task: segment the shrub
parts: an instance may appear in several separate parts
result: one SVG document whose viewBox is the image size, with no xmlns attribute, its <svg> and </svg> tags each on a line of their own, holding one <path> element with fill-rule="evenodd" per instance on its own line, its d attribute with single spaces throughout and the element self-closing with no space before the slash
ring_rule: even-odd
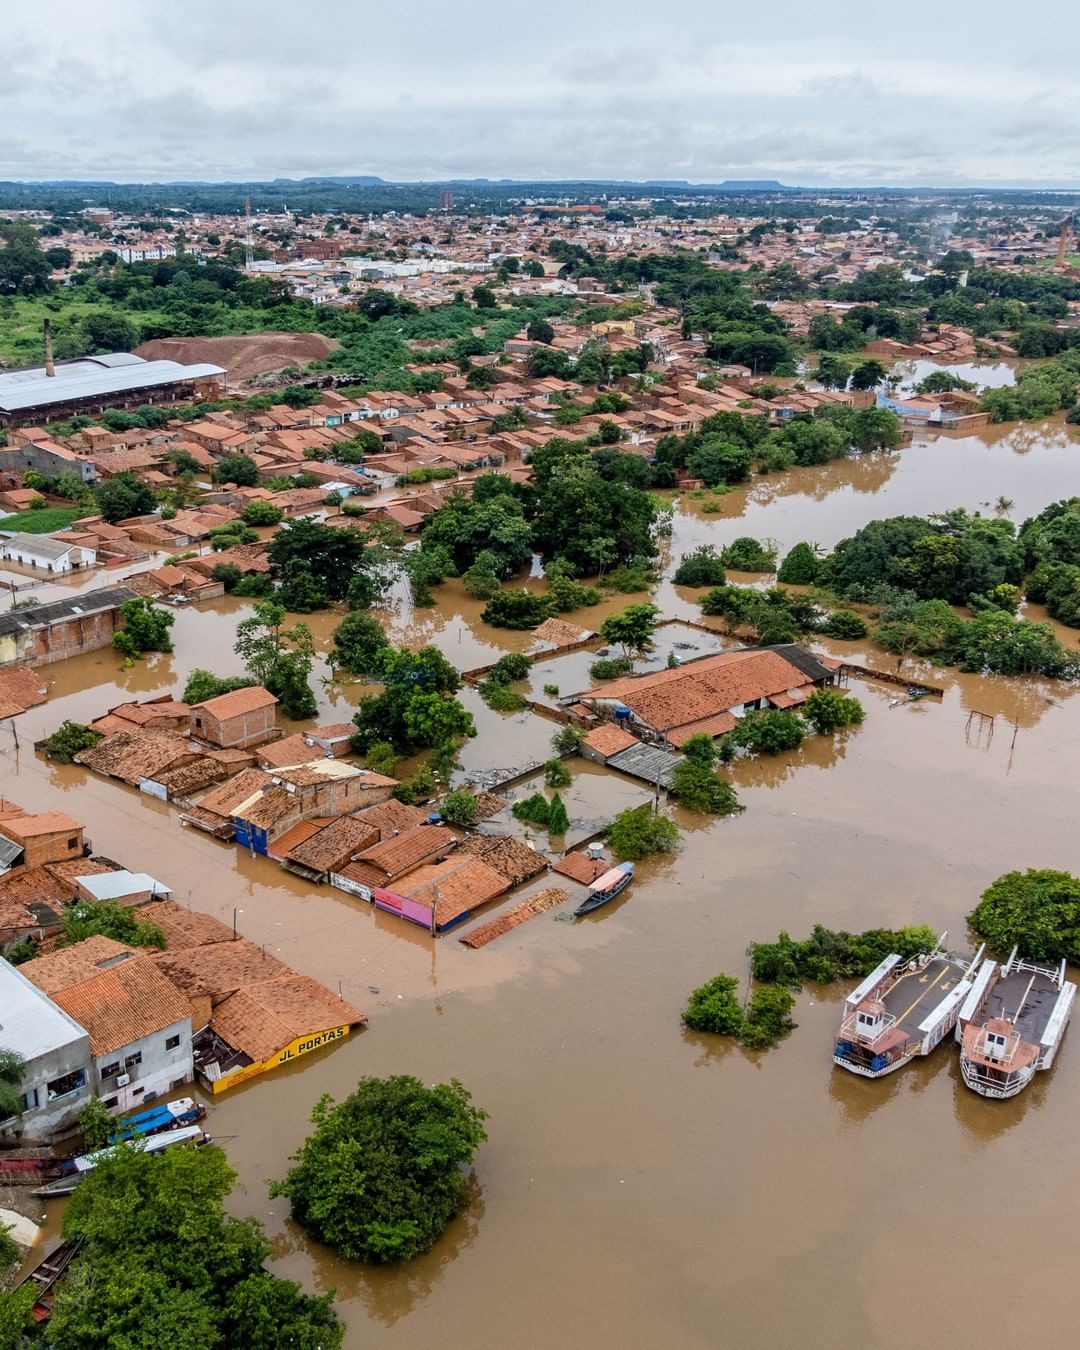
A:
<svg viewBox="0 0 1080 1350">
<path fill-rule="evenodd" d="M 742 1010 L 736 994 L 739 984 L 738 980 L 724 974 L 719 974 L 691 993 L 686 1010 L 682 1014 L 682 1022 L 692 1030 L 736 1037 L 741 1033 L 743 1022 Z"/>
<path fill-rule="evenodd" d="M 489 673 L 488 679 L 495 683 L 507 684 L 512 681 L 526 679 L 531 671 L 531 663 L 526 655 L 519 653 L 507 653 L 496 662 Z"/>
<path fill-rule="evenodd" d="M 398 755 L 393 745 L 385 741 L 377 741 L 370 746 L 365 756 L 367 767 L 374 772 L 387 776 L 393 776 L 398 760 Z"/>
<path fill-rule="evenodd" d="M 517 819 L 546 827 L 550 816 L 550 804 L 547 798 L 538 792 L 512 805 L 512 815 Z"/>
<path fill-rule="evenodd" d="M 600 578 L 598 584 L 604 588 L 623 594 L 633 594 L 649 590 L 655 579 L 655 574 L 645 565 L 622 565 Z"/>
<path fill-rule="evenodd" d="M 793 940 L 786 932 L 781 932 L 774 943 L 751 943 L 749 950 L 753 978 L 759 982 L 777 984 L 796 989 L 806 980 L 828 983 L 841 978 L 863 977 L 871 972 L 887 956 L 895 952 L 905 959 L 934 950 L 936 943 L 935 932 L 927 926 L 909 926 L 897 931 L 878 929 L 852 934 L 815 925 L 810 938 L 804 941 Z"/>
<path fill-rule="evenodd" d="M 597 588 L 564 576 L 556 575 L 550 579 L 548 597 L 557 612 L 570 612 L 600 603 L 601 593 Z"/>
<path fill-rule="evenodd" d="M 502 590 L 491 596 L 481 616 L 482 620 L 494 626 L 517 630 L 531 629 L 553 615 L 553 606 L 548 596 L 538 595 L 523 589 Z"/>
<path fill-rule="evenodd" d="M 316 1129 L 305 1141 L 285 1179 L 273 1184 L 270 1194 L 288 1197 L 294 1217 L 319 1241 L 332 1246 L 344 1259 L 383 1263 L 412 1258 L 432 1248 L 457 1210 L 465 1193 L 462 1166 L 470 1163 L 486 1135 L 483 1125 L 486 1113 L 473 1107 L 470 1095 L 457 1080 L 429 1088 L 413 1077 L 363 1078 L 356 1091 L 339 1104 L 323 1095 L 311 1116 Z"/>
<path fill-rule="evenodd" d="M 1025 959 L 1036 961 L 1060 961 L 1063 957 L 1074 963 L 1080 960 L 1080 879 L 1067 872 L 1045 869 L 1029 869 L 1024 872 L 1015 871 L 998 878 L 983 894 L 978 905 L 968 918 L 972 928 L 998 951 L 1004 954 L 1016 945 Z"/>
<path fill-rule="evenodd" d="M 720 557 L 723 566 L 737 571 L 750 572 L 767 572 L 775 569 L 777 555 L 775 546 L 764 544 L 754 538 L 745 536 L 738 538 L 722 550 Z"/>
<path fill-rule="evenodd" d="M 739 802 L 736 792 L 731 783 L 719 777 L 707 763 L 698 758 L 688 757 L 680 761 L 672 771 L 671 794 L 687 809 L 706 814 L 727 816 L 738 813 L 745 809 Z"/>
<path fill-rule="evenodd" d="M 560 795 L 556 792 L 549 803 L 547 825 L 550 836 L 563 837 L 569 829 L 570 823 L 567 811 Z"/>
<path fill-rule="evenodd" d="M 62 918 L 63 945 L 70 945 L 96 935 L 102 935 L 134 947 L 154 947 L 165 950 L 167 944 L 164 930 L 157 924 L 139 917 L 137 911 L 113 901 L 80 900 L 63 910 Z"/>
<path fill-rule="evenodd" d="M 755 990 L 745 1015 L 740 1039 L 746 1047 L 756 1049 L 769 1048 L 796 1026 L 790 1015 L 794 1005 L 794 997 L 787 989 L 775 986 L 764 986 Z"/>
<path fill-rule="evenodd" d="M 478 692 L 488 707 L 497 712 L 519 712 L 527 706 L 527 701 L 523 695 L 510 689 L 508 685 L 493 680 L 489 677 L 478 686 Z"/>
<path fill-rule="evenodd" d="M 545 781 L 547 786 L 553 788 L 560 788 L 568 786 L 571 781 L 571 774 L 561 759 L 553 758 L 545 762 L 544 767 Z"/>
<path fill-rule="evenodd" d="M 864 638 L 868 632 L 868 625 L 861 615 L 851 609 L 838 609 L 831 614 L 821 630 L 827 636 L 838 639 L 853 640 Z"/>
<path fill-rule="evenodd" d="M 102 739 L 102 734 L 92 730 L 86 726 L 66 719 L 45 741 L 45 752 L 48 757 L 62 763 L 71 763 L 78 752 L 94 746 Z"/>
<path fill-rule="evenodd" d="M 829 688 L 818 688 L 802 703 L 801 712 L 818 734 L 831 734 L 844 727 L 861 724 L 864 718 L 864 709 L 857 698 L 843 695 L 837 690 Z"/>
<path fill-rule="evenodd" d="M 254 681 L 243 677 L 221 677 L 205 669 L 195 668 L 189 676 L 181 696 L 183 701 L 190 704 L 196 704 L 225 693 L 253 685 Z"/>
<path fill-rule="evenodd" d="M 675 852 L 680 838 L 679 830 L 672 820 L 654 811 L 648 802 L 638 807 L 624 809 L 612 822 L 607 831 L 607 837 L 611 848 L 621 860 L 638 861 L 653 854 Z"/>
<path fill-rule="evenodd" d="M 386 634 L 380 623 L 368 614 L 360 612 L 351 612 L 345 616 L 334 632 L 330 656 L 332 664 L 352 674 L 368 674 L 377 671 L 380 655 L 388 646 Z"/>
<path fill-rule="evenodd" d="M 596 681 L 603 681 L 615 679 L 629 673 L 633 670 L 633 660 L 629 657 L 624 656 L 613 658 L 600 658 L 591 664 L 589 670 L 590 678 Z"/>
<path fill-rule="evenodd" d="M 559 696 L 560 689 L 557 684 L 549 683 L 543 684 L 543 691 L 546 696 L 556 698 Z"/>
<path fill-rule="evenodd" d="M 246 504 L 240 517 L 247 526 L 271 526 L 280 523 L 284 516 L 284 511 L 280 506 L 265 500 L 252 500 Z"/>
<path fill-rule="evenodd" d="M 764 754 L 773 755 L 796 749 L 801 745 L 805 735 L 805 725 L 797 714 L 789 710 L 762 710 L 747 714 L 731 732 L 727 733 L 723 739 L 724 752 L 739 748 L 752 755 Z"/>
<path fill-rule="evenodd" d="M 586 734 L 584 730 L 572 724 L 568 724 L 559 728 L 552 736 L 552 747 L 559 756 L 573 754 L 578 752 Z"/>
<path fill-rule="evenodd" d="M 673 577 L 674 584 L 691 587 L 720 586 L 726 585 L 726 576 L 722 560 L 711 545 L 705 545 L 690 553 L 683 555 Z"/>
<path fill-rule="evenodd" d="M 478 808 L 475 796 L 470 792 L 460 789 L 449 792 L 440 804 L 440 813 L 447 823 L 461 827 L 473 825 L 478 817 Z"/>
</svg>

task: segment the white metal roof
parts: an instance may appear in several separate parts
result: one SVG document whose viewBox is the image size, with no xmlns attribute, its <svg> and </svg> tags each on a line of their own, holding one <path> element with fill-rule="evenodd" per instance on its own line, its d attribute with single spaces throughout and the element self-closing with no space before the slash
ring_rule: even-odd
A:
<svg viewBox="0 0 1080 1350">
<path fill-rule="evenodd" d="M 76 547 L 73 543 L 56 539 L 47 535 L 0 531 L 6 549 L 15 549 L 44 558 L 59 559 Z"/>
<path fill-rule="evenodd" d="M 86 1039 L 89 1056 L 88 1033 L 6 960 L 0 958 L 0 1045 L 16 1052 L 28 1062 L 68 1045 Z"/>
<path fill-rule="evenodd" d="M 43 368 L 0 373 L 0 411 L 13 412 L 83 399 L 100 397 L 223 375 L 225 369 L 208 363 L 185 365 L 169 360 L 145 361 L 135 357 L 135 362 L 116 365 L 104 364 L 126 354 L 56 364 L 53 377 L 45 375 Z"/>
<path fill-rule="evenodd" d="M 144 892 L 163 899 L 172 894 L 170 888 L 145 873 L 135 873 L 125 870 L 120 870 L 74 878 L 81 887 L 98 900 L 110 900 Z"/>
</svg>

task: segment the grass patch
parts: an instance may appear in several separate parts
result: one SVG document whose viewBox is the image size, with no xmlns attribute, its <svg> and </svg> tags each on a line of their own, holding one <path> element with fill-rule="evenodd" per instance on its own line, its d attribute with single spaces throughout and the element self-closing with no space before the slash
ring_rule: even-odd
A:
<svg viewBox="0 0 1080 1350">
<path fill-rule="evenodd" d="M 22 511 L 0 518 L 0 528 L 32 534 L 45 534 L 65 529 L 75 520 L 93 513 L 93 507 L 80 506 L 67 508 L 51 507 Z"/>
</svg>

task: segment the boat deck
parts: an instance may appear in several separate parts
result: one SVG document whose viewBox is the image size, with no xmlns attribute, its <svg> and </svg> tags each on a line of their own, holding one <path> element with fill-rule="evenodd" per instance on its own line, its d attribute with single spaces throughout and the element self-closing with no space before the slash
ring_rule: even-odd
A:
<svg viewBox="0 0 1080 1350">
<path fill-rule="evenodd" d="M 895 1019 L 895 1029 L 902 1032 L 909 1038 L 917 1038 L 919 1026 L 964 975 L 968 960 L 947 954 L 941 954 L 931 959 L 923 969 L 903 975 L 882 997 L 886 1012 Z"/>
<path fill-rule="evenodd" d="M 1022 1041 L 1038 1045 L 1061 991 L 1051 978 L 1042 973 L 1029 970 L 1020 970 L 998 979 L 988 999 L 984 1021 L 993 1018 L 1006 1018 L 1014 1022 L 1016 1032 Z"/>
</svg>

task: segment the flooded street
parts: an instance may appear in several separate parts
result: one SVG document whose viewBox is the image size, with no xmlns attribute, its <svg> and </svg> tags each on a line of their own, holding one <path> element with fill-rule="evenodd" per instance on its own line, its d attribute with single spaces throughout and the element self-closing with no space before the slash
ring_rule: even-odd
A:
<svg viewBox="0 0 1080 1350">
<path fill-rule="evenodd" d="M 111 650 L 44 668 L 50 702 L 0 729 L 2 792 L 30 810 L 63 809 L 85 821 L 95 849 L 173 886 L 178 901 L 223 919 L 368 1013 L 368 1030 L 218 1098 L 207 1122 L 241 1178 L 229 1206 L 266 1223 L 276 1271 L 336 1295 L 354 1350 L 585 1347 L 907 1350 L 914 1343 L 1018 1343 L 1072 1337 L 1068 1278 L 1080 1262 L 1080 1177 L 1073 1162 L 1080 1097 L 1080 1034 L 1075 1027 L 1053 1069 L 1013 1102 L 989 1102 L 964 1088 L 951 1042 L 885 1080 L 869 1082 L 832 1067 L 832 1044 L 845 987 L 807 988 L 797 997 L 795 1032 L 762 1054 L 682 1030 L 679 1017 L 689 991 L 720 971 L 746 977 L 746 944 L 821 924 L 854 930 L 926 922 L 965 945 L 965 918 L 987 884 L 1012 868 L 1049 867 L 1079 872 L 1074 779 L 1080 744 L 1080 701 L 1069 686 L 928 672 L 945 696 L 896 706 L 896 688 L 855 683 L 868 715 L 862 728 L 733 770 L 746 813 L 721 822 L 676 811 L 685 836 L 676 857 L 640 864 L 633 887 L 591 920 L 566 924 L 545 913 L 477 952 L 428 934 L 329 888 L 314 888 L 270 862 L 181 827 L 178 810 L 110 782 L 38 759 L 30 743 L 68 718 L 86 721 L 125 699 L 180 689 L 191 667 L 238 673 L 231 640 L 247 603 L 226 599 L 176 613 L 175 652 L 123 671 Z M 352 1266 L 306 1240 L 266 1185 L 285 1171 L 320 1093 L 347 1094 L 364 1073 L 460 1079 L 490 1116 L 467 1206 L 432 1253 L 398 1270 Z M 904 451 L 773 476 L 722 498 L 718 515 L 685 498 L 677 506 L 667 571 L 687 549 L 748 534 L 830 547 L 871 518 L 1014 500 L 1013 521 L 1080 491 L 1080 442 L 1059 422 L 958 439 L 920 436 Z M 396 641 L 433 642 L 465 670 L 529 646 L 533 635 L 486 628 L 458 581 L 439 588 L 437 609 L 413 611 L 399 595 L 389 623 Z M 553 724 L 532 714 L 495 715 L 468 691 L 481 736 L 462 751 L 466 771 L 494 764 L 507 770 L 545 756 Z M 580 689 L 589 661 L 578 654 L 538 665 L 533 683 Z M 322 720 L 347 720 L 364 688 L 315 683 Z M 656 596 L 667 617 L 699 618 L 694 594 L 663 581 Z M 892 662 L 863 643 L 821 643 L 826 650 L 889 669 Z M 567 616 L 590 629 L 628 597 Z M 324 653 L 338 614 L 307 618 Z M 972 1298 L 971 1290 L 1007 1280 L 1017 1292 Z M 994 715 L 993 733 L 970 722 L 972 711 Z"/>
</svg>

